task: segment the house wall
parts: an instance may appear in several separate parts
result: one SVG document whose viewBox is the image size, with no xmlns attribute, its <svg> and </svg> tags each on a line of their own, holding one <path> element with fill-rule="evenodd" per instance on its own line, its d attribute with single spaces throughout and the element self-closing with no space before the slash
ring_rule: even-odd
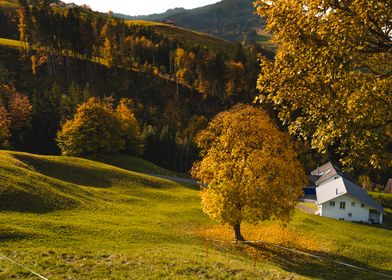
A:
<svg viewBox="0 0 392 280">
<path fill-rule="evenodd" d="M 330 217 L 337 219 L 343 219 L 349 221 L 358 221 L 369 222 L 369 208 L 367 204 L 365 204 L 364 208 L 361 208 L 361 202 L 347 194 L 345 194 L 334 199 L 326 202 L 320 205 L 319 206 L 319 210 L 320 216 Z M 346 202 L 345 209 L 340 209 L 340 202 Z M 335 207 L 329 205 L 331 201 L 335 201 Z M 354 202 L 356 206 L 352 206 L 352 202 Z M 352 213 L 351 217 L 347 214 Z"/>
</svg>

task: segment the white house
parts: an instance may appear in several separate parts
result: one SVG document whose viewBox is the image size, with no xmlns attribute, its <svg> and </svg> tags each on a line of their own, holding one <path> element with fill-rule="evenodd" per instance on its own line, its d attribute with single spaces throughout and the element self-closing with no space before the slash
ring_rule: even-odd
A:
<svg viewBox="0 0 392 280">
<path fill-rule="evenodd" d="M 340 170 L 329 162 L 313 171 L 311 177 L 316 185 L 316 191 L 318 210 L 319 215 L 322 216 L 343 220 L 363 222 L 371 222 L 382 223 L 383 215 L 383 207 L 373 200 L 366 191 L 348 179 L 346 175 L 340 171 Z"/>
</svg>

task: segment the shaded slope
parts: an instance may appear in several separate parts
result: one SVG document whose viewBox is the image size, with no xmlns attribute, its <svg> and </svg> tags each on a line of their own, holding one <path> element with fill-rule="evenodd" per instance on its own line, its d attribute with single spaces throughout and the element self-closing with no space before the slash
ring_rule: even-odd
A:
<svg viewBox="0 0 392 280">
<path fill-rule="evenodd" d="M 40 213 L 58 210 L 70 209 L 78 207 L 89 208 L 95 204 L 106 200 L 99 189 L 104 188 L 122 187 L 124 182 L 129 182 L 127 188 L 120 191 L 126 193 L 130 191 L 129 186 L 134 187 L 135 195 L 144 196 L 149 188 L 159 189 L 163 187 L 163 182 L 167 182 L 166 186 L 172 185 L 167 181 L 154 178 L 90 160 L 69 157 L 41 156 L 24 153 L 0 151 L 0 178 L 3 183 L 0 187 L 0 210 L 11 211 Z M 153 170 L 148 168 L 154 164 L 146 165 L 144 171 Z"/>
</svg>

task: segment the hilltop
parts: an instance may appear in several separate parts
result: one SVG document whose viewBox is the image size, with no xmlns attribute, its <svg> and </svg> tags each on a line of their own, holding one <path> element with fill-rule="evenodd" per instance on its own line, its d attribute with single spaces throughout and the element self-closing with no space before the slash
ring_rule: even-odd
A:
<svg viewBox="0 0 392 280">
<path fill-rule="evenodd" d="M 164 13 L 132 17 L 120 14 L 115 15 L 121 17 L 128 19 L 134 19 L 162 22 L 168 20 L 175 22 L 177 26 L 194 30 L 206 33 L 234 42 L 240 42 L 244 41 L 251 42 L 257 42 L 262 38 L 257 34 L 259 29 L 263 28 L 265 22 L 254 14 L 253 0 L 224 0 L 217 3 L 198 8 L 186 10 L 181 8 L 171 9 Z"/>
</svg>

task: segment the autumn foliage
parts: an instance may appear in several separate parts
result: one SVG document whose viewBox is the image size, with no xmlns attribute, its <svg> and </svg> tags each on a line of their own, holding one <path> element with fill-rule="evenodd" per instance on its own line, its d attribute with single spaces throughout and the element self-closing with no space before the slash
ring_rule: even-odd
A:
<svg viewBox="0 0 392 280">
<path fill-rule="evenodd" d="M 255 2 L 258 15 L 267 18 L 267 30 L 273 34 L 273 42 L 279 46 L 274 61 L 262 59 L 262 69 L 258 84 L 261 94 L 258 101 L 272 103 L 279 111 L 279 118 L 287 124 L 290 132 L 309 142 L 316 151 L 337 155 L 345 167 L 360 168 L 383 168 L 392 165 L 392 93 L 392 43 L 391 39 L 392 21 L 392 6 L 390 0 L 356 1 L 313 0 L 309 1 L 289 0 L 281 0 L 269 1 L 259 0 Z"/>
<path fill-rule="evenodd" d="M 141 147 L 135 145 L 141 145 L 135 141 L 140 139 L 140 135 L 138 131 L 138 125 L 131 112 L 126 109 L 126 101 L 121 101 L 117 110 L 113 110 L 111 103 L 102 101 L 96 98 L 90 98 L 87 102 L 79 106 L 73 119 L 66 121 L 57 135 L 57 141 L 63 155 L 80 156 L 91 156 L 101 154 L 115 153 L 124 149 L 129 145 L 131 145 L 127 148 L 136 150 Z M 133 143 L 136 147 L 130 147 Z"/>
<path fill-rule="evenodd" d="M 208 127 L 197 136 L 196 141 L 201 151 L 202 160 L 193 166 L 192 175 L 201 182 L 203 187 L 201 192 L 203 211 L 211 217 L 234 228 L 236 239 L 243 239 L 239 228 L 242 222 L 256 223 L 260 221 L 274 218 L 285 222 L 289 222 L 298 198 L 302 192 L 302 188 L 305 183 L 305 172 L 296 157 L 296 153 L 289 137 L 280 131 L 265 112 L 261 110 L 248 105 L 237 105 L 229 111 L 218 114 L 210 123 Z"/>
</svg>

